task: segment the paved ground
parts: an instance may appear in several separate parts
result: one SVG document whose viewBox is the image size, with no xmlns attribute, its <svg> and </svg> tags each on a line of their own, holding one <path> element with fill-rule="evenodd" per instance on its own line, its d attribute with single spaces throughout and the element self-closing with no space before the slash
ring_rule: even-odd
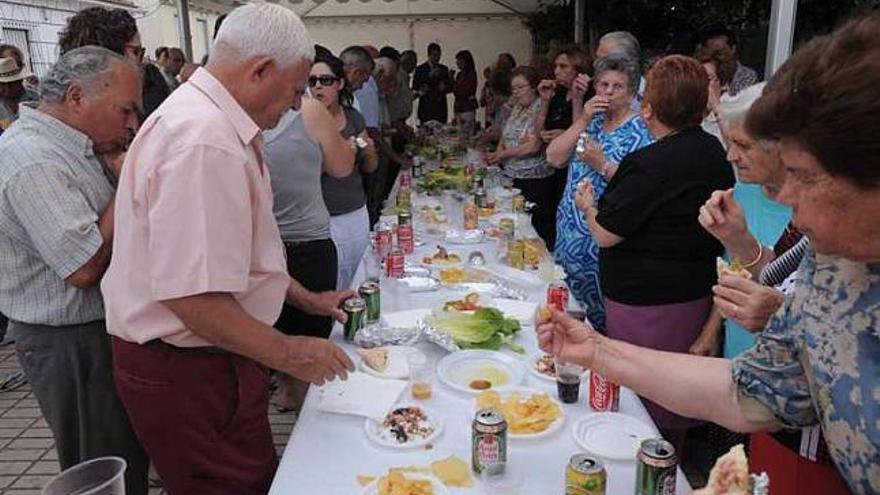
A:
<svg viewBox="0 0 880 495">
<path fill-rule="evenodd" d="M 46 482 L 59 472 L 59 468 L 51 432 L 42 416 L 28 384 L 16 390 L 0 393 L 0 495 L 39 495 L 41 489 Z M 282 453 L 296 418 L 293 414 L 279 414 L 270 408 L 269 416 L 278 455 Z M 11 346 L 2 346 L 0 350 L 0 380 L 8 374 L 20 369 L 17 358 Z M 150 495 L 165 495 L 160 488 L 151 489 Z"/>
</svg>

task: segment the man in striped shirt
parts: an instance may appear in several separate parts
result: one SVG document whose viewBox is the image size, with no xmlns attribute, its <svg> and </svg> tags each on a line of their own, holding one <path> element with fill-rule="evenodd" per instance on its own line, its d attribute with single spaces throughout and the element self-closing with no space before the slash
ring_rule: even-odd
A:
<svg viewBox="0 0 880 495">
<path fill-rule="evenodd" d="M 141 98 L 139 70 L 116 53 L 92 45 L 65 53 L 42 81 L 40 102 L 36 108 L 22 107 L 20 117 L 0 139 L 0 312 L 10 317 L 9 331 L 15 339 L 18 356 L 54 437 L 62 470 L 95 456 L 118 455 L 127 461 L 126 494 L 147 494 L 147 461 L 114 388 L 109 340 L 104 323 L 104 306 L 98 285 L 109 263 L 113 232 L 115 182 L 118 170 L 107 157 L 121 154 L 137 127 Z"/>
</svg>

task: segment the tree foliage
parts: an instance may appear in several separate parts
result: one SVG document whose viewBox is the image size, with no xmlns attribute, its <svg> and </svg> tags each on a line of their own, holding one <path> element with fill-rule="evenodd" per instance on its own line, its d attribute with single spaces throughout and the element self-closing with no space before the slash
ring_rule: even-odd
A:
<svg viewBox="0 0 880 495">
<path fill-rule="evenodd" d="M 629 30 L 638 36 L 644 48 L 688 53 L 693 49 L 695 35 L 701 30 L 713 25 L 721 24 L 732 29 L 748 42 L 753 41 L 755 52 L 763 52 L 770 18 L 772 0 L 586 0 L 586 40 L 592 47 L 600 35 L 611 30 Z M 878 9 L 880 0 L 800 0 L 798 8 L 796 42 L 829 31 L 851 15 Z M 527 19 L 526 23 L 532 30 L 537 50 L 542 51 L 555 45 L 570 43 L 573 39 L 573 21 L 574 9 L 572 0 L 542 0 L 540 8 Z"/>
</svg>

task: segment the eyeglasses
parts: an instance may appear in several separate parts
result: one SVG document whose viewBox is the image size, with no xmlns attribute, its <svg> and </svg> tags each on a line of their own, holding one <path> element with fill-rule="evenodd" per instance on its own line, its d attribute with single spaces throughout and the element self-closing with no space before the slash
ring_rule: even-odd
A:
<svg viewBox="0 0 880 495">
<path fill-rule="evenodd" d="M 319 76 L 309 76 L 308 81 L 309 87 L 315 87 L 319 83 L 323 86 L 329 86 L 341 79 L 332 75 L 321 75 Z"/>
</svg>

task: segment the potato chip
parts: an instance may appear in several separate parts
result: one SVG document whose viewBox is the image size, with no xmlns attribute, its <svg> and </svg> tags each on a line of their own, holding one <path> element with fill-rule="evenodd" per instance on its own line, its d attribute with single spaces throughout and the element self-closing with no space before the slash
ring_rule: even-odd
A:
<svg viewBox="0 0 880 495">
<path fill-rule="evenodd" d="M 444 459 L 430 463 L 431 473 L 449 487 L 473 487 L 473 482 L 470 473 L 470 467 L 463 460 L 453 455 Z"/>
<path fill-rule="evenodd" d="M 361 475 L 357 475 L 356 479 L 358 484 L 360 487 L 364 487 L 368 485 L 373 482 L 376 478 L 375 476 Z"/>
<path fill-rule="evenodd" d="M 492 408 L 501 412 L 508 424 L 509 432 L 517 434 L 530 434 L 539 433 L 548 429 L 562 414 L 560 406 L 556 403 L 545 393 L 533 394 L 525 398 L 518 392 L 510 392 L 503 397 L 498 392 L 488 391 L 480 394 L 476 400 L 479 409 Z"/>
<path fill-rule="evenodd" d="M 431 481 L 425 480 L 408 479 L 400 470 L 391 470 L 388 475 L 380 478 L 378 484 L 378 495 L 435 495 Z"/>
</svg>

